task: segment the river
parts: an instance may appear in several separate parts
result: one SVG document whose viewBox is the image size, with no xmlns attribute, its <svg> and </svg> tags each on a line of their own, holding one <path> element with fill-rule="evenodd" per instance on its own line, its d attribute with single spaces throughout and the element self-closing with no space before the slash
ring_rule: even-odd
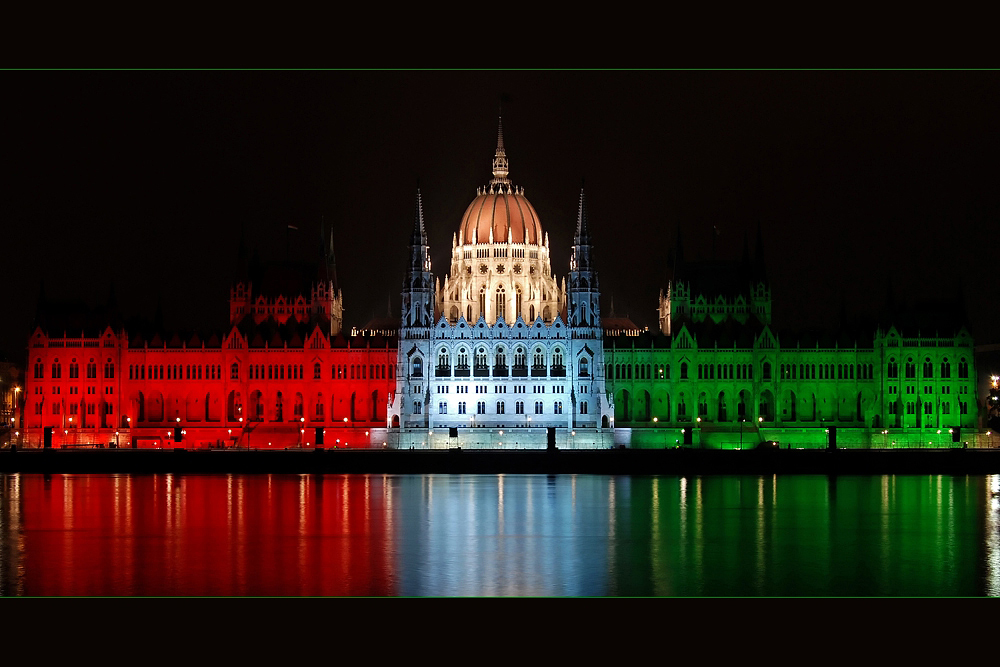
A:
<svg viewBox="0 0 1000 667">
<path fill-rule="evenodd" d="M 109 595 L 540 596 L 997 596 L 1000 586 L 1000 476 L 732 476 L 664 477 L 577 475 L 184 475 L 0 474 L 0 595 L 51 596 Z"/>
</svg>

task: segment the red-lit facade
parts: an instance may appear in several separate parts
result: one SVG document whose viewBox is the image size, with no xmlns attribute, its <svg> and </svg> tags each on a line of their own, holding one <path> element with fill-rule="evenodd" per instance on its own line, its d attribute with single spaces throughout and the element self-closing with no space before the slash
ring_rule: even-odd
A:
<svg viewBox="0 0 1000 667">
<path fill-rule="evenodd" d="M 65 322 L 39 322 L 28 342 L 23 446 L 44 446 L 46 429 L 51 429 L 51 445 L 58 448 L 90 445 L 147 448 L 182 447 L 195 448 L 232 447 L 267 448 L 314 447 L 321 432 L 324 447 L 365 447 L 381 444 L 386 425 L 386 407 L 395 388 L 396 339 L 379 335 L 345 338 L 341 332 L 342 299 L 331 260 L 327 262 L 327 275 L 317 280 L 303 280 L 295 267 L 281 266 L 251 270 L 233 286 L 230 297 L 230 328 L 224 335 L 170 334 L 162 332 L 132 333 L 123 326 L 86 327 L 75 337 Z"/>
</svg>

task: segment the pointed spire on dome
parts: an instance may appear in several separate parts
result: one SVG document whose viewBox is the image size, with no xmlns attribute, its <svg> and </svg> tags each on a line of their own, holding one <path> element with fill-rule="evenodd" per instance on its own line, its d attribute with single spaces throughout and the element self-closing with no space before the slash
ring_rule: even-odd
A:
<svg viewBox="0 0 1000 667">
<path fill-rule="evenodd" d="M 509 184 L 508 175 L 509 171 L 508 166 L 508 161 L 506 156 L 503 142 L 502 125 L 502 115 L 499 120 L 498 129 L 498 140 L 496 152 L 493 161 L 493 178 L 490 185 L 499 184 Z"/>
<path fill-rule="evenodd" d="M 421 192 L 418 187 L 417 194 L 415 211 L 414 226 L 411 238 L 411 245 L 415 246 L 424 245 L 428 245 L 427 240 L 423 217 Z"/>
</svg>

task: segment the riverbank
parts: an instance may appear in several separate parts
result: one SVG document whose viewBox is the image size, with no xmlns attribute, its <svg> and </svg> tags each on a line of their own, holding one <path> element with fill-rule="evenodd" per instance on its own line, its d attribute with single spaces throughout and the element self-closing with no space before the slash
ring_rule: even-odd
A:
<svg viewBox="0 0 1000 667">
<path fill-rule="evenodd" d="M 485 450 L 294 450 L 273 451 L 241 450 L 0 450 L 0 473 L 265 473 L 284 474 L 606 474 L 636 475 L 787 474 L 942 474 L 955 475 L 1000 473 L 1000 450 L 946 449 L 897 450 L 770 450 L 724 451 L 680 448 L 663 450 L 624 449 L 610 450 L 529 450 L 500 452 Z"/>
</svg>

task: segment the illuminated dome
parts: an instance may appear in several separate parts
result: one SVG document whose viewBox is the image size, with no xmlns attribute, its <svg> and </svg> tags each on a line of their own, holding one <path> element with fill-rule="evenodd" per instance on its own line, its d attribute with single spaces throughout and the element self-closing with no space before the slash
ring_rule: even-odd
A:
<svg viewBox="0 0 1000 667">
<path fill-rule="evenodd" d="M 464 214 L 460 228 L 460 244 L 513 243 L 539 245 L 544 241 L 538 214 L 524 196 L 524 190 L 512 186 L 508 178 L 508 164 L 503 143 L 502 120 L 498 128 L 498 142 L 493 164 L 493 177 L 488 188 L 479 189 L 476 197 Z"/>
<path fill-rule="evenodd" d="M 509 239 L 514 243 L 541 244 L 543 238 L 541 226 L 536 211 L 521 191 L 500 186 L 477 196 L 465 212 L 461 225 L 461 243 L 468 244 L 496 242 L 505 244 Z"/>
</svg>

